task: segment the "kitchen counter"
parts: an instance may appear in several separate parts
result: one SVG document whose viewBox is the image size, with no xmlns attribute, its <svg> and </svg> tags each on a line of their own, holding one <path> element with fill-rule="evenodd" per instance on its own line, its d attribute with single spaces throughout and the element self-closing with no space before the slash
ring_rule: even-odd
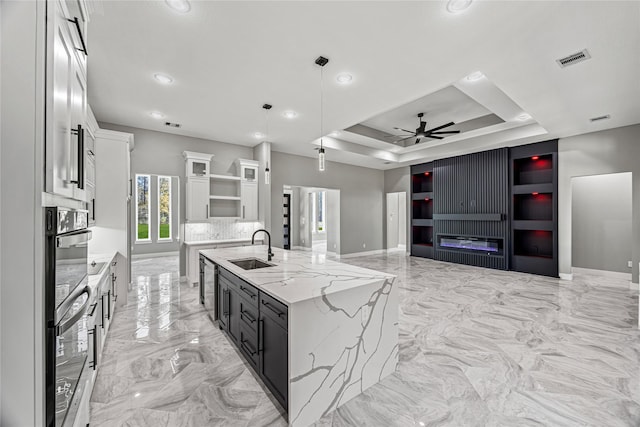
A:
<svg viewBox="0 0 640 427">
<path fill-rule="evenodd" d="M 398 289 L 395 276 L 326 259 L 308 252 L 274 249 L 273 266 L 254 270 L 245 270 L 229 262 L 231 260 L 254 257 L 267 262 L 267 246 L 242 247 L 201 250 L 200 253 L 216 264 L 256 287 L 263 292 L 287 305 L 288 311 L 288 419 L 291 426 L 308 426 L 395 371 L 398 359 Z"/>
<path fill-rule="evenodd" d="M 267 245 L 255 245 L 251 246 L 228 248 L 222 248 L 211 250 L 201 250 L 200 253 L 219 265 L 288 305 L 303 301 L 344 291 L 386 280 L 393 281 L 395 276 L 330 260 L 305 251 L 287 251 L 277 248 L 272 249 L 275 255 L 271 261 L 267 261 Z M 250 270 L 245 270 L 228 261 L 252 257 L 275 265 L 271 267 Z"/>
<path fill-rule="evenodd" d="M 239 238 L 235 239 L 200 240 L 183 241 L 186 248 L 186 254 L 185 258 L 186 264 L 186 281 L 193 286 L 197 286 L 199 281 L 199 258 L 198 251 L 204 249 L 211 249 L 225 247 L 231 247 L 251 245 L 251 238 Z M 256 240 L 256 242 L 263 243 L 262 236 L 261 234 Z"/>
<path fill-rule="evenodd" d="M 252 238 L 241 238 L 239 239 L 229 239 L 209 240 L 187 241 L 182 242 L 187 246 L 205 246 L 222 244 L 231 243 L 250 243 Z M 256 239 L 256 241 L 262 242 L 262 239 Z"/>
</svg>

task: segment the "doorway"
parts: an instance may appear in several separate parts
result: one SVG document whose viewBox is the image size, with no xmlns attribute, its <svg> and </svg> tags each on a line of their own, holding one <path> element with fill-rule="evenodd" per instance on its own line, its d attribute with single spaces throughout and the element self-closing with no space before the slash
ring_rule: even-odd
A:
<svg viewBox="0 0 640 427">
<path fill-rule="evenodd" d="M 591 273 L 602 272 L 612 272 L 631 276 L 632 236 L 630 232 L 632 225 L 632 172 L 622 173 L 574 177 L 571 182 L 572 240 L 571 244 L 572 252 L 572 267 L 592 270 Z"/>
<path fill-rule="evenodd" d="M 309 250 L 319 254 L 333 253 L 340 254 L 340 190 L 313 187 L 293 186 L 284 186 L 284 194 L 289 196 L 290 211 L 288 219 L 289 225 L 288 230 L 291 248 L 301 250 Z"/>
<path fill-rule="evenodd" d="M 407 233 L 406 220 L 406 192 L 386 193 L 386 215 L 387 237 L 387 250 L 406 250 L 406 237 Z"/>
</svg>

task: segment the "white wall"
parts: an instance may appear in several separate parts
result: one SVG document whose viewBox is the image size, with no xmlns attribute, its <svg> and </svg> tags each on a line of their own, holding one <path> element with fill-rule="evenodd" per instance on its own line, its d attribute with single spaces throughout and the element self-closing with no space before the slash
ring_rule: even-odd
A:
<svg viewBox="0 0 640 427">
<path fill-rule="evenodd" d="M 43 297 L 44 240 L 42 199 L 44 162 L 45 2 L 1 1 L 0 6 L 0 135 L 0 203 L 2 210 L 0 221 L 0 407 L 0 426 L 44 426 L 44 343 Z"/>
<path fill-rule="evenodd" d="M 299 156 L 272 151 L 272 184 L 271 188 L 272 200 L 280 200 L 284 185 L 326 188 L 340 190 L 340 255 L 366 251 L 379 250 L 383 248 L 383 237 L 384 171 L 331 162 L 326 162 L 326 171 L 318 172 L 317 158 Z M 272 230 L 281 225 L 281 204 L 272 203 Z M 280 248 L 282 244 L 280 239 L 278 243 Z"/>
<path fill-rule="evenodd" d="M 572 178 L 572 263 L 574 267 L 626 273 L 631 273 L 631 268 L 626 264 L 631 260 L 632 244 L 632 237 L 630 231 L 632 227 L 632 173 L 611 174 Z"/>
<path fill-rule="evenodd" d="M 559 186 L 559 266 L 561 274 L 570 274 L 572 265 L 572 229 L 571 224 L 572 214 L 571 199 L 572 201 L 571 183 L 573 177 L 628 172 L 633 172 L 632 193 L 632 227 L 630 231 L 632 238 L 632 281 L 638 284 L 638 264 L 640 260 L 640 125 L 630 126 L 559 139 L 559 174 L 558 178 Z"/>
<path fill-rule="evenodd" d="M 186 191 L 185 160 L 182 154 L 184 150 L 189 151 L 214 154 L 211 164 L 211 173 L 220 174 L 236 174 L 234 162 L 238 158 L 253 159 L 253 148 L 204 139 L 190 137 L 107 123 L 99 122 L 100 128 L 135 134 L 135 148 L 131 154 L 131 170 L 132 178 L 136 173 L 175 176 L 180 177 L 180 220 L 183 224 L 186 212 L 185 197 Z M 180 251 L 180 273 L 183 277 L 186 273 L 185 249 L 178 241 L 173 244 L 163 243 L 134 245 L 133 254 L 138 254 Z M 132 202 L 132 209 L 136 208 Z"/>
</svg>

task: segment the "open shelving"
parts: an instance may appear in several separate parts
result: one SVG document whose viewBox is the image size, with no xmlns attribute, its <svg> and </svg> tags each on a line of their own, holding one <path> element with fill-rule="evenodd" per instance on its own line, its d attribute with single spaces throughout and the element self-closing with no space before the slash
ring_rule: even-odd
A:
<svg viewBox="0 0 640 427">
<path fill-rule="evenodd" d="M 557 140 L 543 142 L 511 148 L 511 177 L 512 219 L 511 223 L 512 235 L 512 270 L 557 277 L 558 271 L 557 188 Z"/>
<path fill-rule="evenodd" d="M 291 232 L 290 225 L 291 200 L 291 194 L 284 194 L 283 197 L 283 249 L 291 249 L 291 242 L 290 237 Z"/>
<path fill-rule="evenodd" d="M 411 200 L 412 208 L 412 221 L 411 225 L 412 229 L 411 254 L 417 256 L 433 258 L 433 178 L 433 162 L 419 165 L 412 166 L 411 170 L 412 190 Z"/>
</svg>

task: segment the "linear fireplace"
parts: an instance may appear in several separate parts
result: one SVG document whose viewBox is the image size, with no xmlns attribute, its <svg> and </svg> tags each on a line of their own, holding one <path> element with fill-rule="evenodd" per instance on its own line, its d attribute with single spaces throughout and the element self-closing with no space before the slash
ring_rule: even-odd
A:
<svg viewBox="0 0 640 427">
<path fill-rule="evenodd" d="M 472 236 L 438 235 L 437 236 L 437 249 L 440 250 L 465 252 L 466 253 L 471 253 L 503 256 L 503 239 L 497 238 L 480 237 Z"/>
</svg>

